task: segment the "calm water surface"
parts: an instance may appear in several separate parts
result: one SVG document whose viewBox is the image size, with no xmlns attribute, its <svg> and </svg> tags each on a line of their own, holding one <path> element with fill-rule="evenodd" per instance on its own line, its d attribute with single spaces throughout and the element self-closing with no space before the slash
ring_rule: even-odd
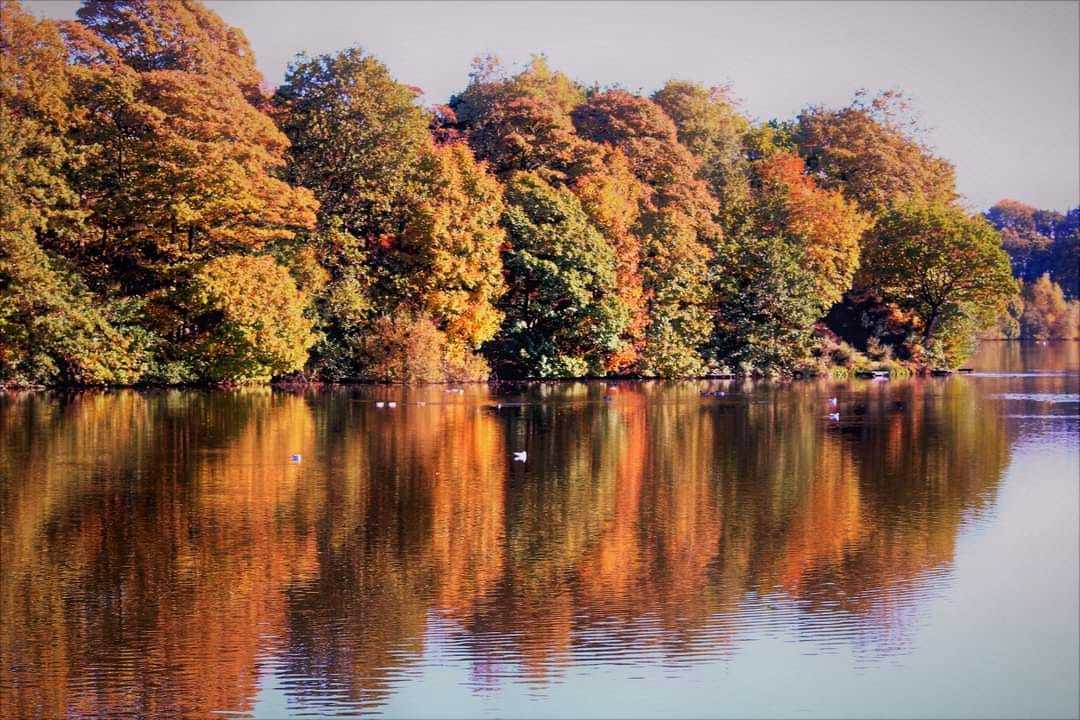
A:
<svg viewBox="0 0 1080 720">
<path fill-rule="evenodd" d="M 1080 712 L 1078 629 L 1080 346 L 993 343 L 974 357 L 975 375 L 882 382 L 763 384 L 684 382 L 622 383 L 606 398 L 604 383 L 538 384 L 515 388 L 366 388 L 304 393 L 257 390 L 229 393 L 185 391 L 7 395 L 0 400 L 0 717 L 172 717 L 368 714 L 395 716 L 1077 716 Z M 838 398 L 839 423 L 827 420 L 830 396 Z M 700 398 L 706 388 L 726 390 L 723 398 Z"/>
</svg>

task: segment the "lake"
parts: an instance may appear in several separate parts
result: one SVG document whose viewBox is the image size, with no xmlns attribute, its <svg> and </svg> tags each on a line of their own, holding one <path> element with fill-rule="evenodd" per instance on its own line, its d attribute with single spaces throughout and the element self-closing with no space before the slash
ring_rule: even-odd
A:
<svg viewBox="0 0 1080 720">
<path fill-rule="evenodd" d="M 1080 344 L 986 343 L 971 361 L 975 374 L 887 381 L 537 383 L 524 385 L 403 388 L 371 386 L 302 392 L 260 389 L 225 392 L 182 390 L 9 394 L 0 398 L 0 712 L 3 718 L 335 715 L 580 717 L 861 716 L 1076 717 L 1080 712 L 1080 460 Z"/>
</svg>

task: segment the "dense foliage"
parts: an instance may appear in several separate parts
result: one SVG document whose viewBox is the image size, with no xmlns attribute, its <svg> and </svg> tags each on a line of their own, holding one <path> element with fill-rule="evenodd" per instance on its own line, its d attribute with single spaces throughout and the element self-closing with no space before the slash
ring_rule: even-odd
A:
<svg viewBox="0 0 1080 720">
<path fill-rule="evenodd" d="M 1060 285 L 1067 297 L 1077 299 L 1080 294 L 1080 206 L 1065 214 L 1047 210 L 1041 210 L 1013 200 L 1002 200 L 987 211 L 984 216 L 1001 232 L 1002 243 L 1012 262 L 1014 274 L 1027 283 L 1035 282 L 1044 274 L 1049 274 L 1052 281 Z"/>
<path fill-rule="evenodd" d="M 75 23 L 40 20 L 12 0 L 2 0 L 0 43 L 0 383 L 249 382 L 296 374 L 320 380 L 449 381 L 504 377 L 823 372 L 859 353 L 920 366 L 960 363 L 973 341 L 1000 317 L 1011 333 L 1043 337 L 1069 334 L 1069 298 L 1077 297 L 1078 209 L 1063 216 L 1005 200 L 977 219 L 960 209 L 953 166 L 927 148 L 901 94 L 858 95 L 848 108 L 811 107 L 792 120 L 755 124 L 741 113 L 729 89 L 673 80 L 649 96 L 577 83 L 538 57 L 517 73 L 505 72 L 493 57 L 479 58 L 463 91 L 430 110 L 378 60 L 357 47 L 318 57 L 300 55 L 273 94 L 266 89 L 245 36 L 195 0 L 85 0 Z"/>
</svg>

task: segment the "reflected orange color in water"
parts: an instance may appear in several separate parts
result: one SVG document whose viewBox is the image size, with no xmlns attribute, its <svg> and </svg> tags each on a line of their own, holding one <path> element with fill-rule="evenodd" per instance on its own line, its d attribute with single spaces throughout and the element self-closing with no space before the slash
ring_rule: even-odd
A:
<svg viewBox="0 0 1080 720">
<path fill-rule="evenodd" d="M 672 658 L 737 655 L 741 638 L 754 631 L 747 609 L 763 597 L 785 598 L 808 614 L 847 612 L 853 641 L 882 654 L 902 651 L 920 583 L 949 567 L 964 520 L 991 505 L 1013 441 L 1007 424 L 971 377 L 945 380 L 838 384 L 626 383 L 608 400 L 602 384 L 572 383 L 498 390 L 475 386 L 459 397 L 435 388 L 406 391 L 376 387 L 290 395 L 276 391 L 35 394 L 0 398 L 0 552 L 0 713 L 3 717 L 159 715 L 209 716 L 216 711 L 251 712 L 264 659 L 274 658 L 298 707 L 310 697 L 352 708 L 378 707 L 433 640 L 469 659 L 477 685 L 492 688 L 507 673 L 542 685 L 577 653 L 627 654 L 650 647 Z M 825 398 L 840 394 L 841 423 L 827 422 Z M 1040 388 L 1068 392 L 1070 378 L 1040 378 Z M 705 387 L 727 387 L 725 398 L 699 398 Z M 374 397 L 398 399 L 396 410 L 374 408 Z M 1060 357 L 1061 367 L 1076 367 L 1075 345 Z M 511 452 L 528 449 L 528 463 L 513 463 Z"/>
</svg>

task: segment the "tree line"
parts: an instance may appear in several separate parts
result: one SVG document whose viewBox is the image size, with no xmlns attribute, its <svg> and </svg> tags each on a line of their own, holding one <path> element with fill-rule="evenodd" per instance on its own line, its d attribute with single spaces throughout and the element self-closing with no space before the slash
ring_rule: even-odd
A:
<svg viewBox="0 0 1080 720">
<path fill-rule="evenodd" d="M 294 59 L 280 87 L 268 92 L 246 37 L 194 0 L 85 0 L 74 22 L 38 19 L 13 0 L 3 0 L 0 88 L 0 211 L 0 382 L 58 384 L 248 382 L 283 377 L 337 381 L 463 381 L 489 377 L 684 376 L 729 372 L 769 375 L 833 372 L 876 357 L 915 368 L 958 364 L 1008 307 L 1018 290 L 994 215 L 972 216 L 959 205 L 953 166 L 927 148 L 900 92 L 858 94 L 847 108 L 809 107 L 792 120 L 754 123 L 742 114 L 727 90 L 673 79 L 650 96 L 575 82 L 538 57 L 519 72 L 506 72 L 493 57 L 477 58 L 464 89 L 437 108 L 421 107 L 418 89 L 395 80 L 386 66 L 359 48 Z M 1076 212 L 1052 261 L 1033 262 L 1076 297 Z"/>
<path fill-rule="evenodd" d="M 1080 277 L 1080 252 L 1077 228 L 1080 224 L 1080 207 L 1065 213 L 1038 209 L 1013 200 L 1003 200 L 988 210 L 984 215 L 1000 231 L 1004 248 L 1010 256 L 1014 274 L 1020 284 L 1021 292 L 1011 298 L 997 325 L 988 330 L 987 337 L 1005 339 L 1072 339 L 1080 337 Z"/>
</svg>

